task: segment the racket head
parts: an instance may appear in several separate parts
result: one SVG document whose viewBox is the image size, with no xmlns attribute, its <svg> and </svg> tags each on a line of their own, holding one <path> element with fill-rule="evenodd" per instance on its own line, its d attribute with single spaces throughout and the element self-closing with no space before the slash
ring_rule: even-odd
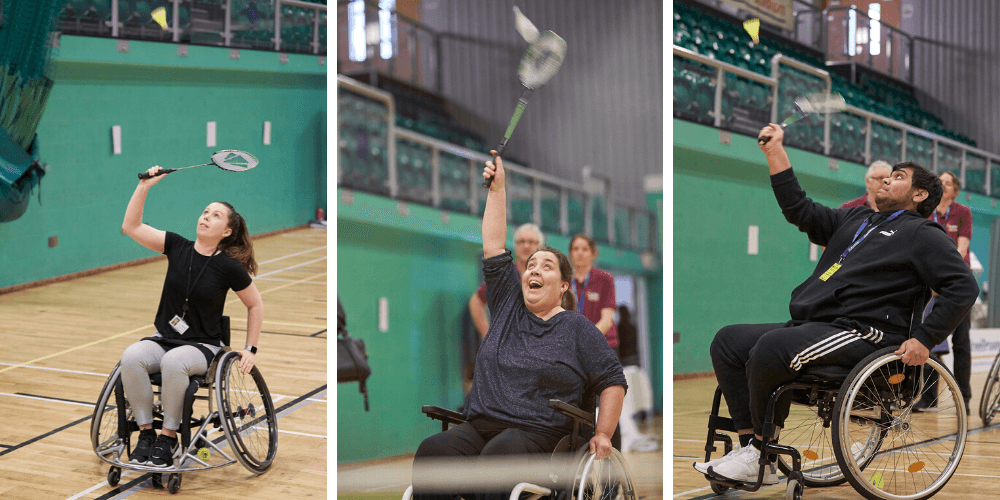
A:
<svg viewBox="0 0 1000 500">
<path fill-rule="evenodd" d="M 213 163 L 220 168 L 233 172 L 242 172 L 253 168 L 257 166 L 259 162 L 257 158 L 253 155 L 244 151 L 234 150 L 222 150 L 215 153 L 211 156 Z"/>
<path fill-rule="evenodd" d="M 546 84 L 559 70 L 563 61 L 567 48 L 566 42 L 552 31 L 546 31 L 540 35 L 536 41 L 529 46 L 522 58 L 518 70 L 518 76 L 521 84 L 530 89 L 536 89 Z"/>
<path fill-rule="evenodd" d="M 795 100 L 795 106 L 805 114 L 824 113 L 830 113 L 846 111 L 846 101 L 842 95 L 836 92 L 830 93 L 822 92 L 803 96 Z"/>
</svg>

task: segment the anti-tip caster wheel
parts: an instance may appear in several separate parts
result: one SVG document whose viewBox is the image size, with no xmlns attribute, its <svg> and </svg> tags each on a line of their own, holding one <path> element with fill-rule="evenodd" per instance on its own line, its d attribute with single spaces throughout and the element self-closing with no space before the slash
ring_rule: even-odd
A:
<svg viewBox="0 0 1000 500">
<path fill-rule="evenodd" d="M 121 477 L 121 468 L 116 466 L 111 466 L 108 472 L 107 480 L 109 485 L 113 487 L 118 485 L 120 481 Z"/>
<path fill-rule="evenodd" d="M 181 475 L 177 473 L 173 473 L 169 475 L 168 486 L 168 490 L 171 494 L 175 494 L 179 491 L 181 484 Z"/>
<path fill-rule="evenodd" d="M 718 495 L 722 495 L 726 493 L 729 489 L 729 487 L 719 483 L 713 482 L 712 481 L 711 486 L 712 491 Z"/>
<path fill-rule="evenodd" d="M 158 473 L 152 473 L 151 478 L 152 486 L 156 489 L 163 489 L 162 474 Z"/>
</svg>

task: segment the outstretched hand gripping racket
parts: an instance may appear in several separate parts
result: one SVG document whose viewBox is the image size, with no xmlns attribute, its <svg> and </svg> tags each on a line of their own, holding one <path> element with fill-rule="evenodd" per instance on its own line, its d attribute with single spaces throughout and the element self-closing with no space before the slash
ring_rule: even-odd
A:
<svg viewBox="0 0 1000 500">
<path fill-rule="evenodd" d="M 503 156 L 507 143 L 525 108 L 533 90 L 545 85 L 558 71 L 563 61 L 567 47 L 566 42 L 551 30 L 540 34 L 535 26 L 515 7 L 516 28 L 530 45 L 521 59 L 518 71 L 518 76 L 521 84 L 524 88 L 503 138 L 496 148 L 497 156 Z M 492 177 L 483 182 L 482 186 L 488 188 L 492 183 Z"/>
<path fill-rule="evenodd" d="M 801 97 L 795 100 L 795 112 L 784 120 L 780 125 L 783 129 L 807 116 L 814 114 L 829 114 L 846 110 L 846 102 L 843 96 L 838 93 L 830 93 L 822 92 Z M 763 137 L 758 140 L 759 145 L 763 145 L 770 141 L 770 137 Z"/>
<path fill-rule="evenodd" d="M 165 169 L 158 172 L 154 175 L 162 175 L 171 173 L 178 170 L 203 166 L 214 165 L 224 170 L 235 172 L 240 172 L 251 169 L 258 165 L 258 159 L 249 153 L 237 150 L 223 150 L 215 153 L 211 156 L 212 162 L 204 164 L 170 169 Z M 146 179 L 152 177 L 145 172 L 138 174 L 139 179 Z"/>
</svg>

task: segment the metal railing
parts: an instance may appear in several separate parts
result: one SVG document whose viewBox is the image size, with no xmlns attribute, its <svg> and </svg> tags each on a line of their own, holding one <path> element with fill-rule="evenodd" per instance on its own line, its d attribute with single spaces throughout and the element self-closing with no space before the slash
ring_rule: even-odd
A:
<svg viewBox="0 0 1000 500">
<path fill-rule="evenodd" d="M 554 230 L 565 237 L 579 231 L 594 235 L 595 205 L 604 201 L 603 215 L 606 219 L 607 243 L 639 250 L 658 251 L 658 237 L 656 214 L 647 208 L 620 203 L 612 199 L 610 180 L 605 181 L 599 194 L 584 186 L 510 162 L 505 162 L 504 168 L 508 173 L 508 219 L 512 220 L 514 200 L 519 197 L 524 201 L 530 197 L 531 219 L 516 222 L 533 222 L 548 232 Z M 418 133 L 395 126 L 395 103 L 392 94 L 338 74 L 338 90 L 350 92 L 384 104 L 384 114 L 379 115 L 386 120 L 386 173 L 379 186 L 391 198 L 400 199 L 403 191 L 397 160 L 397 151 L 400 141 L 417 144 L 430 150 L 430 180 L 422 179 L 430 188 L 430 195 L 425 204 L 442 209 L 446 191 L 442 177 L 442 154 L 460 158 L 466 171 L 467 189 L 458 190 L 463 197 L 463 212 L 475 215 L 481 214 L 486 192 L 480 185 L 483 164 L 492 158 L 488 155 Z M 558 196 L 558 226 L 543 218 L 543 202 L 545 193 Z M 582 227 L 570 216 L 571 202 L 582 204 L 584 218 Z M 343 183 L 344 165 L 338 165 L 338 186 L 354 189 L 365 189 Z M 346 113 L 342 109 L 338 117 L 343 123 Z M 622 220 L 627 227 L 619 229 L 617 220 Z M 345 153 L 344 146 L 338 145 L 340 152 Z"/>
<path fill-rule="evenodd" d="M 123 12 L 120 0 L 110 0 L 110 10 L 103 12 L 92 5 L 87 5 L 88 9 L 82 12 L 72 12 L 72 4 L 68 3 L 59 24 L 59 29 L 62 33 L 91 35 L 181 43 L 188 42 L 195 44 L 214 45 L 236 48 L 271 49 L 275 51 L 300 52 L 322 55 L 326 53 L 327 44 L 325 38 L 327 6 L 298 0 L 249 0 L 240 3 L 255 7 L 248 15 L 253 17 L 249 26 L 239 23 L 237 16 L 251 7 L 238 11 L 234 10 L 235 0 L 220 0 L 216 2 L 189 0 L 163 0 L 146 3 L 141 13 L 136 5 L 130 12 Z M 308 21 L 311 32 L 307 43 L 300 43 L 294 38 L 287 40 L 282 32 L 282 23 L 300 24 L 286 18 L 283 7 L 311 10 Z M 157 7 L 168 7 L 170 11 L 166 32 L 154 23 L 148 12 Z M 255 31 L 252 40 L 244 40 L 236 35 L 241 32 L 250 31 Z M 208 17 L 202 18 L 192 15 L 193 11 L 209 12 Z M 199 40 L 197 35 L 212 34 L 212 40 Z M 262 15 L 273 9 L 273 19 L 265 19 Z M 203 24 L 208 27 L 195 28 L 194 24 Z M 182 19 L 182 9 L 188 19 Z M 256 27 L 259 15 L 261 25 Z M 274 24 L 267 27 L 268 21 Z"/>
<path fill-rule="evenodd" d="M 957 169 L 963 186 L 967 186 L 968 173 L 981 169 L 969 167 L 973 159 L 981 160 L 983 167 L 983 190 L 966 188 L 971 191 L 992 196 L 992 169 L 1000 166 L 1000 156 L 866 110 L 849 105 L 844 114 L 862 119 L 865 125 L 860 131 L 864 140 L 863 162 L 868 165 L 875 159 L 872 151 L 874 123 L 899 133 L 898 144 L 898 161 L 904 161 L 920 152 L 911 146 L 912 138 L 931 142 L 929 167 L 936 173 L 949 167 L 942 160 L 945 149 L 956 150 L 961 155 Z M 675 45 L 672 50 L 674 56 L 712 67 L 715 74 L 715 82 L 712 123 L 717 128 L 723 127 L 725 117 L 723 111 L 723 93 L 727 74 L 739 76 L 771 87 L 772 95 L 769 112 L 771 122 L 777 122 L 779 114 L 779 100 L 778 89 L 782 79 L 781 65 L 786 65 L 818 77 L 824 82 L 827 92 L 832 88 L 829 73 L 779 54 L 773 57 L 771 63 L 771 78 L 703 55 Z M 834 149 L 831 139 L 831 126 L 834 116 L 826 114 L 823 121 L 823 153 L 828 156 L 841 157 L 844 156 Z"/>
</svg>

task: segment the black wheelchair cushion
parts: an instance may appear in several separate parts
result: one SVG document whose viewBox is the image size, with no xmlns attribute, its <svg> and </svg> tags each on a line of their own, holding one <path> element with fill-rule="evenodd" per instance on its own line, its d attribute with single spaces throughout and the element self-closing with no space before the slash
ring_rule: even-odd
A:
<svg viewBox="0 0 1000 500">
<path fill-rule="evenodd" d="M 854 367 L 849 367 L 838 365 L 807 365 L 802 371 L 797 381 L 806 382 L 833 382 L 840 383 L 844 381 Z"/>
<path fill-rule="evenodd" d="M 209 387 L 205 382 L 206 375 L 195 375 L 191 376 L 189 380 L 196 383 L 199 387 Z M 150 381 L 152 385 L 157 386 L 162 386 L 162 377 L 160 372 L 155 372 L 157 373 L 150 374 Z"/>
</svg>

